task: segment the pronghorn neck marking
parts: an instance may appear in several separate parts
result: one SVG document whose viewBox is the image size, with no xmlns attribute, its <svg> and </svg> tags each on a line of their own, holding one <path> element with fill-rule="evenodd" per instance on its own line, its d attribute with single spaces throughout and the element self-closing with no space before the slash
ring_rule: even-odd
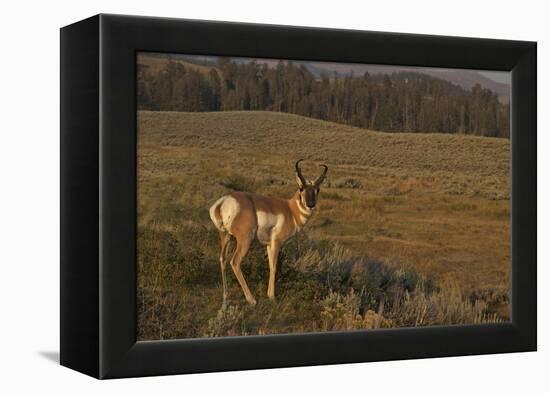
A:
<svg viewBox="0 0 550 393">
<path fill-rule="evenodd" d="M 301 198 L 299 193 L 295 199 L 296 206 L 298 210 L 296 215 L 293 215 L 294 224 L 298 231 L 302 229 L 305 225 L 310 217 L 313 213 L 313 210 L 305 207 L 302 203 Z"/>
</svg>

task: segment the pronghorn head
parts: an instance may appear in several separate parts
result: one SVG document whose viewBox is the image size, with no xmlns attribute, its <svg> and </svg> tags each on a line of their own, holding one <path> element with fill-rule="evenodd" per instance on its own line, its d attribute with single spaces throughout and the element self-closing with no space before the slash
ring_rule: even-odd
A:
<svg viewBox="0 0 550 393">
<path fill-rule="evenodd" d="M 300 159 L 295 163 L 296 171 L 296 180 L 299 187 L 299 191 L 302 204 L 309 209 L 314 209 L 317 203 L 317 199 L 319 194 L 320 186 L 323 182 L 326 176 L 328 169 L 327 165 L 319 165 L 324 168 L 323 173 L 314 181 L 310 181 L 305 179 L 302 174 L 299 164 L 304 159 Z"/>
</svg>

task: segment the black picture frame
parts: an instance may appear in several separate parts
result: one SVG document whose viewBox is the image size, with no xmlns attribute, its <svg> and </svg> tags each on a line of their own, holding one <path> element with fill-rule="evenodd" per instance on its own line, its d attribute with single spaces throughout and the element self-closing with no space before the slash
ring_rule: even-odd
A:
<svg viewBox="0 0 550 393">
<path fill-rule="evenodd" d="M 108 378 L 375 361 L 526 351 L 536 351 L 536 90 L 536 42 L 529 42 L 308 28 L 112 15 L 104 14 L 61 28 L 61 364 L 97 378 Z M 388 329 L 362 331 L 136 342 L 136 55 L 138 51 L 307 60 L 511 71 L 512 217 L 512 317 L 510 323 L 461 326 Z"/>
</svg>

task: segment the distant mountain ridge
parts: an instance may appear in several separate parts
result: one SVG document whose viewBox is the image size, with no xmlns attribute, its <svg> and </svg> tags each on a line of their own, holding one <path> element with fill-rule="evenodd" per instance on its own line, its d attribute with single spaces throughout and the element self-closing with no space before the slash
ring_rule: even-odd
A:
<svg viewBox="0 0 550 393">
<path fill-rule="evenodd" d="M 340 77 L 348 75 L 352 73 L 356 76 L 362 76 L 366 71 L 370 74 L 389 74 L 401 72 L 410 72 L 419 73 L 450 82 L 463 88 L 469 90 L 477 84 L 492 91 L 499 96 L 501 102 L 508 103 L 510 95 L 510 86 L 504 83 L 497 82 L 481 74 L 477 70 L 455 69 L 445 69 L 422 67 L 415 67 L 367 64 L 335 63 L 325 62 L 294 61 L 294 63 L 303 65 L 311 72 L 315 75 L 319 76 L 324 73 L 330 75 L 335 73 Z M 259 64 L 266 64 L 271 67 L 275 66 L 279 60 L 255 59 Z"/>
<path fill-rule="evenodd" d="M 396 72 L 414 72 L 424 74 L 450 82 L 469 90 L 474 86 L 478 84 L 493 91 L 502 99 L 509 99 L 510 93 L 510 86 L 506 84 L 497 82 L 481 74 L 475 70 L 451 69 L 443 69 L 419 67 L 357 64 L 339 64 L 319 62 L 298 62 L 304 64 L 312 73 L 319 75 L 324 72 L 327 73 L 332 73 L 336 72 L 339 76 L 348 75 L 353 72 L 357 76 L 362 75 L 366 72 L 373 74 L 390 74 Z"/>
<path fill-rule="evenodd" d="M 510 98 L 510 86 L 504 83 L 500 83 L 489 78 L 483 75 L 476 70 L 458 69 L 449 69 L 422 67 L 363 64 L 321 62 L 301 61 L 294 61 L 295 64 L 302 64 L 311 72 L 318 77 L 323 73 L 331 75 L 335 73 L 339 76 L 346 76 L 352 73 L 356 76 L 362 76 L 366 71 L 370 74 L 390 74 L 398 72 L 410 72 L 419 73 L 450 82 L 463 88 L 469 90 L 477 84 L 494 92 L 502 103 L 508 103 Z M 253 59 L 260 64 L 265 64 L 273 68 L 280 61 L 269 59 Z M 238 58 L 233 58 L 238 63 L 245 63 L 250 59 Z"/>
</svg>

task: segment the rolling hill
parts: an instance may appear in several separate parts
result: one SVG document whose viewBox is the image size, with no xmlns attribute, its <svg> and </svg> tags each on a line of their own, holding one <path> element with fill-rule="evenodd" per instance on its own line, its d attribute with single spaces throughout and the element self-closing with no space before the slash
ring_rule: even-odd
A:
<svg viewBox="0 0 550 393">
<path fill-rule="evenodd" d="M 395 252 L 408 254 L 408 260 L 427 267 L 422 272 L 458 275 L 464 283 L 472 284 L 480 281 L 480 271 L 463 265 L 473 263 L 484 270 L 489 265 L 505 274 L 508 268 L 508 233 L 510 149 L 508 140 L 447 134 L 394 134 L 371 131 L 289 114 L 268 112 L 218 112 L 202 113 L 144 112 L 138 114 L 139 135 L 142 152 L 147 158 L 140 166 L 140 177 L 148 179 L 160 173 L 164 176 L 196 176 L 212 185 L 213 195 L 208 187 L 201 187 L 205 200 L 213 199 L 223 192 L 223 187 L 215 185 L 236 174 L 244 178 L 259 192 L 289 197 L 295 190 L 293 164 L 299 157 L 309 160 L 305 167 L 311 178 L 318 173 L 316 163 L 326 163 L 330 168 L 327 186 L 323 191 L 334 199 L 324 202 L 322 208 L 331 222 L 323 228 L 323 232 L 357 250 L 373 253 L 380 257 L 391 258 Z M 501 280 L 498 274 L 481 279 L 495 283 Z"/>
</svg>

